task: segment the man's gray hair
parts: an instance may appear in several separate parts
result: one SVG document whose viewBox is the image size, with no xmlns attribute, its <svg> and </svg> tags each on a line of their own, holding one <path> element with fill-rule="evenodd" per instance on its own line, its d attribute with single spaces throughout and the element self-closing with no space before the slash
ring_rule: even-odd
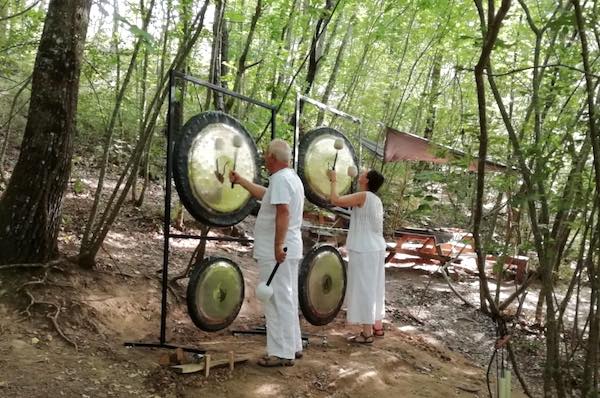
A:
<svg viewBox="0 0 600 398">
<path fill-rule="evenodd" d="M 285 140 L 279 139 L 274 139 L 269 143 L 268 151 L 278 160 L 282 162 L 289 163 L 291 159 L 291 149 L 289 145 Z"/>
</svg>

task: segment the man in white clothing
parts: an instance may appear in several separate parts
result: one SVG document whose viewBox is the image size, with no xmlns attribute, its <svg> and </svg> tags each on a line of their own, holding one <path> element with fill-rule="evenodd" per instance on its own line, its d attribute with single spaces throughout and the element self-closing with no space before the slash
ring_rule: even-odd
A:
<svg viewBox="0 0 600 398">
<path fill-rule="evenodd" d="M 290 167 L 291 151 L 289 145 L 281 139 L 276 139 L 271 142 L 265 155 L 265 164 L 270 176 L 269 187 L 264 187 L 242 177 L 233 170 L 229 176 L 231 182 L 239 184 L 256 198 L 262 201 L 255 225 L 254 236 L 254 255 L 259 267 L 260 281 L 267 280 L 276 263 L 280 265 L 270 285 L 273 289 L 273 295 L 264 305 L 267 334 L 267 355 L 257 362 L 262 366 L 290 366 L 294 364 L 294 359 L 302 357 L 302 344 L 298 313 L 298 266 L 302 256 L 302 245 L 301 228 L 304 203 L 304 191 L 302 181 Z"/>
</svg>

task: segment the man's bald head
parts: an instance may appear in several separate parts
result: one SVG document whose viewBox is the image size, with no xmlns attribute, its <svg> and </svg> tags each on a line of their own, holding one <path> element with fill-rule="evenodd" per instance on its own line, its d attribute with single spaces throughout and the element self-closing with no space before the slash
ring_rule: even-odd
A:
<svg viewBox="0 0 600 398">
<path fill-rule="evenodd" d="M 281 139 L 275 139 L 270 142 L 268 149 L 268 153 L 272 154 L 275 159 L 288 165 L 291 159 L 291 149 L 288 143 Z"/>
</svg>

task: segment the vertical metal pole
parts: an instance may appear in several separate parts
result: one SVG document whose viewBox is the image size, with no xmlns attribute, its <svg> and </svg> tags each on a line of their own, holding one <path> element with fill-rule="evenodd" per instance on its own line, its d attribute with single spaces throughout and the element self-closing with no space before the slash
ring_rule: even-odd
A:
<svg viewBox="0 0 600 398">
<path fill-rule="evenodd" d="M 359 162 L 358 166 L 359 172 L 362 165 L 362 134 L 361 123 L 359 120 L 358 125 L 358 131 L 359 129 L 358 136 L 358 141 L 359 149 L 358 147 L 359 157 Z"/>
<path fill-rule="evenodd" d="M 166 165 L 165 188 L 164 226 L 163 234 L 164 236 L 163 261 L 162 280 L 161 320 L 160 329 L 160 346 L 164 345 L 166 341 L 166 332 L 168 281 L 169 247 L 170 235 L 171 199 L 172 160 L 172 139 L 173 119 L 174 115 L 173 108 L 175 89 L 174 85 L 175 83 L 174 71 L 171 69 L 169 77 L 168 104 L 167 125 L 167 142 Z"/>
<path fill-rule="evenodd" d="M 298 150 L 299 134 L 300 112 L 300 106 L 301 96 L 298 92 L 296 96 L 295 117 L 295 126 L 293 144 L 293 161 L 294 159 L 293 165 L 295 170 L 298 170 Z"/>
<path fill-rule="evenodd" d="M 271 109 L 271 140 L 275 139 L 276 137 L 276 109 Z"/>
</svg>

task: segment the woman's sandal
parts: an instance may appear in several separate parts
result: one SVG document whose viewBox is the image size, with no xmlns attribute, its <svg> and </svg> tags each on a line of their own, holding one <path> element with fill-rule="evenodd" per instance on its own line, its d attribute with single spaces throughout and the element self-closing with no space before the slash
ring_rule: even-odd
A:
<svg viewBox="0 0 600 398">
<path fill-rule="evenodd" d="M 373 327 L 373 335 L 377 337 L 383 337 L 385 335 L 384 328 L 377 328 Z"/>
<path fill-rule="evenodd" d="M 372 334 L 368 336 L 366 336 L 362 331 L 359 335 L 355 336 L 352 337 L 350 341 L 353 342 L 361 344 L 370 344 L 374 342 L 374 338 Z"/>
<path fill-rule="evenodd" d="M 266 367 L 292 366 L 294 365 L 294 360 L 276 357 L 277 356 L 267 356 L 260 358 L 257 363 L 261 366 Z"/>
</svg>

